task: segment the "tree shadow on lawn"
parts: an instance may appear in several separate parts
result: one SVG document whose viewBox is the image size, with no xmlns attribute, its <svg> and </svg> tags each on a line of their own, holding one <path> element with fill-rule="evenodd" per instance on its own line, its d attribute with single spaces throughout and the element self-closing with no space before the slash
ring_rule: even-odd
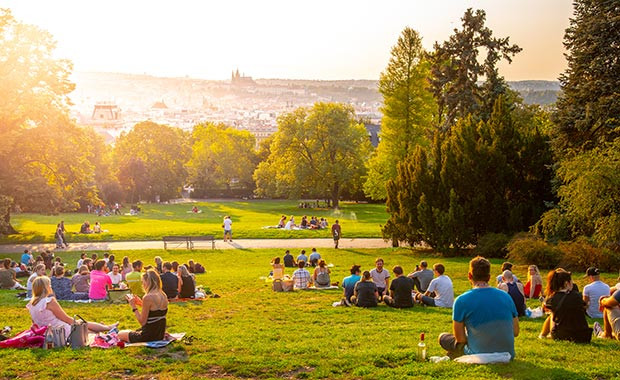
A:
<svg viewBox="0 0 620 380">
<path fill-rule="evenodd" d="M 541 366 L 534 363 L 520 360 L 517 352 L 517 358 L 509 364 L 494 364 L 488 365 L 489 370 L 504 378 L 513 378 L 538 380 L 543 378 L 546 379 L 556 379 L 560 380 L 575 379 L 586 379 L 590 377 L 585 374 L 579 374 L 561 367 L 562 363 L 558 363 L 558 367 Z"/>
</svg>

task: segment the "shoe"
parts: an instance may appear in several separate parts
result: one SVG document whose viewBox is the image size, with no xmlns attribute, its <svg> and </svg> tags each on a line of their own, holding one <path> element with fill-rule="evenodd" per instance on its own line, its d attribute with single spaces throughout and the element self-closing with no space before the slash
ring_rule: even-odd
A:
<svg viewBox="0 0 620 380">
<path fill-rule="evenodd" d="M 603 334 L 603 330 L 601 326 L 598 322 L 595 322 L 593 326 L 593 331 L 595 336 L 601 338 Z"/>
</svg>

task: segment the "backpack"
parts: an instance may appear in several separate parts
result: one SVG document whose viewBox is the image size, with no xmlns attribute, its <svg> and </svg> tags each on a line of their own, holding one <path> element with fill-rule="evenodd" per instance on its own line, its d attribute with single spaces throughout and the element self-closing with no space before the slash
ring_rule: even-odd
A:
<svg viewBox="0 0 620 380">
<path fill-rule="evenodd" d="M 329 273 L 327 271 L 323 272 L 319 272 L 317 275 L 316 281 L 316 285 L 322 287 L 326 287 L 330 286 L 330 277 Z"/>
</svg>

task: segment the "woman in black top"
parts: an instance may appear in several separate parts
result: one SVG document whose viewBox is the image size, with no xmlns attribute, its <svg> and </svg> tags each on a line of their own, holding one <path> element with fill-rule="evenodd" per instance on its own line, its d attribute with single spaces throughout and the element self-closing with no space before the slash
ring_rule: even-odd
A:
<svg viewBox="0 0 620 380">
<path fill-rule="evenodd" d="M 364 271 L 360 281 L 357 282 L 354 289 L 354 294 L 351 298 L 351 302 L 357 306 L 362 307 L 376 307 L 378 302 L 379 296 L 377 288 L 375 284 L 371 279 L 370 272 L 368 271 Z"/>
<path fill-rule="evenodd" d="M 572 282 L 571 273 L 561 268 L 559 268 L 549 273 L 546 293 L 548 296 L 544 303 L 544 309 L 551 311 L 551 337 L 556 340 L 567 340 L 579 343 L 590 343 L 592 335 L 592 330 L 588 325 L 586 318 L 585 310 L 586 306 L 583 300 L 582 296 Z M 547 331 L 544 326 L 541 336 L 546 336 Z"/>
<path fill-rule="evenodd" d="M 179 298 L 195 298 L 195 282 L 193 276 L 189 272 L 185 265 L 181 265 L 178 267 L 179 287 L 178 289 L 179 293 Z"/>
</svg>

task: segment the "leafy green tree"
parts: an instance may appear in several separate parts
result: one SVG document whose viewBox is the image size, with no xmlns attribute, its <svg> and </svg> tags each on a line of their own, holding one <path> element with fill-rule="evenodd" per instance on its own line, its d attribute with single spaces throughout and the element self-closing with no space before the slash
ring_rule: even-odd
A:
<svg viewBox="0 0 620 380">
<path fill-rule="evenodd" d="M 506 96 L 510 92 L 495 66 L 502 58 L 511 63 L 513 56 L 522 50 L 518 45 L 509 45 L 509 38 L 496 38 L 492 36 L 492 31 L 485 25 L 486 13 L 482 10 L 473 11 L 470 7 L 465 13 L 462 19 L 462 30 L 455 29 L 453 35 L 446 41 L 441 44 L 435 43 L 433 52 L 431 56 L 431 86 L 433 94 L 438 104 L 438 123 L 443 131 L 448 130 L 456 120 L 472 115 L 477 119 L 487 120 L 490 116 L 496 99 L 501 95 Z M 482 59 L 478 56 L 481 50 L 486 51 L 486 56 Z M 484 83 L 478 83 L 483 76 Z"/>
<path fill-rule="evenodd" d="M 241 187 L 247 189 L 253 189 L 254 185 L 253 174 L 256 168 L 258 159 L 255 149 L 255 138 L 250 132 L 237 130 L 222 124 L 205 123 L 195 126 L 192 135 L 193 144 L 191 158 L 187 165 L 189 173 L 189 181 L 194 184 L 196 190 L 203 189 Z"/>
<path fill-rule="evenodd" d="M 533 115 L 525 117 L 523 109 L 516 111 L 500 96 L 496 102 L 494 111 L 488 121 L 475 121 L 473 117 L 459 120 L 448 134 L 437 132 L 431 146 L 427 148 L 420 147 L 399 166 L 397 178 L 388 182 L 388 198 L 386 204 L 391 217 L 383 229 L 384 236 L 413 244 L 424 242 L 437 249 L 462 248 L 477 242 L 478 237 L 490 232 L 514 232 L 526 229 L 537 220 L 545 209 L 545 200 L 551 200 L 550 169 L 551 157 L 547 137 L 539 132 L 538 126 L 531 123 L 538 118 Z"/>
<path fill-rule="evenodd" d="M 292 112 L 280 116 L 278 120 L 278 130 L 275 134 L 268 159 L 260 163 L 254 174 L 258 194 L 266 196 L 285 196 L 293 198 L 304 196 L 331 199 L 334 208 L 338 207 L 340 195 L 343 188 L 352 189 L 361 187 L 361 179 L 365 172 L 364 163 L 368 157 L 370 146 L 364 126 L 356 123 L 353 109 L 349 106 L 332 103 L 317 103 L 311 108 L 299 108 Z"/>
<path fill-rule="evenodd" d="M 379 90 L 383 96 L 381 132 L 381 142 L 368 163 L 368 174 L 364 187 L 365 193 L 370 197 L 377 200 L 386 198 L 386 192 L 385 183 L 396 176 L 396 164 L 415 149 L 416 145 L 424 145 L 428 144 L 434 114 L 436 114 L 436 104 L 428 88 L 428 78 L 430 71 L 430 65 L 426 58 L 418 32 L 406 27 L 399 37 L 396 45 L 392 48 L 390 60 L 387 67 L 380 77 L 379 84 Z"/>
<path fill-rule="evenodd" d="M 114 150 L 114 161 L 119 173 L 119 181 L 126 192 L 129 201 L 148 200 L 153 201 L 159 199 L 165 201 L 179 195 L 187 177 L 185 165 L 190 156 L 189 138 L 188 134 L 177 128 L 146 121 L 136 124 L 130 132 L 121 134 L 116 143 Z"/>
<path fill-rule="evenodd" d="M 562 156 L 572 149 L 583 150 L 591 149 L 619 137 L 620 103 L 620 14 L 618 1 L 576 0 L 574 4 L 574 15 L 564 37 L 564 43 L 567 53 L 568 68 L 560 77 L 562 91 L 557 102 L 557 110 L 554 115 L 553 119 L 557 126 L 553 141 L 558 154 Z"/>
</svg>

